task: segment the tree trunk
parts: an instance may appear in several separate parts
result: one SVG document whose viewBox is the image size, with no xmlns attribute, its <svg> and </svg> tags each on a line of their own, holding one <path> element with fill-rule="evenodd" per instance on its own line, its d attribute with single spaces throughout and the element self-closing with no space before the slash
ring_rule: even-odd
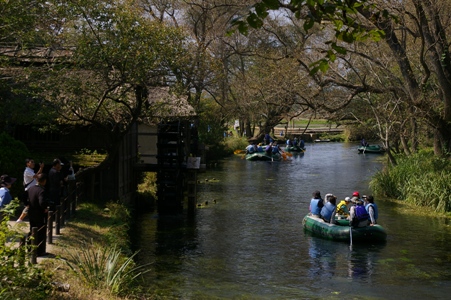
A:
<svg viewBox="0 0 451 300">
<path fill-rule="evenodd" d="M 409 146 L 403 133 L 400 133 L 400 139 L 404 152 L 407 156 L 411 155 L 411 150 L 410 152 Z"/>
<path fill-rule="evenodd" d="M 443 155 L 442 148 L 441 144 L 440 135 L 437 129 L 436 131 L 435 129 L 434 134 L 434 144 L 433 142 L 434 150 L 434 154 L 438 156 L 442 156 Z"/>
</svg>

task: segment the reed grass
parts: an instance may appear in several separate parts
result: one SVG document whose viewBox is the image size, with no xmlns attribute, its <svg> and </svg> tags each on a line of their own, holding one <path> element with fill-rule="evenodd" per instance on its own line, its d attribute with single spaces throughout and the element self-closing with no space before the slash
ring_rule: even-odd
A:
<svg viewBox="0 0 451 300">
<path fill-rule="evenodd" d="M 68 257 L 66 262 L 69 267 L 74 273 L 78 277 L 88 285 L 96 289 L 103 289 L 107 290 L 114 295 L 122 294 L 127 292 L 127 288 L 133 286 L 136 279 L 150 270 L 145 270 L 146 265 L 136 266 L 133 259 L 138 252 L 128 257 L 124 256 L 115 246 L 108 248 L 98 246 L 93 243 L 90 245 L 86 245 L 79 250 L 75 251 L 67 251 Z"/>
<path fill-rule="evenodd" d="M 397 157 L 398 165 L 388 167 L 375 174 L 369 185 L 375 194 L 406 201 L 418 206 L 423 206 L 431 208 L 437 212 L 447 213 L 451 211 L 451 163 L 448 159 L 435 157 L 430 151 L 422 151 L 417 154 L 407 157 Z"/>
</svg>

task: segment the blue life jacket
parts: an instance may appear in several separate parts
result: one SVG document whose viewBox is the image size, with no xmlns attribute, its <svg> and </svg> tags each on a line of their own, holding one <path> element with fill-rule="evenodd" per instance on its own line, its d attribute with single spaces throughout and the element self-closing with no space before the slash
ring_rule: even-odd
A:
<svg viewBox="0 0 451 300">
<path fill-rule="evenodd" d="M 314 198 L 312 199 L 311 200 L 310 207 L 311 213 L 316 215 L 320 215 L 321 211 L 321 209 L 324 205 L 323 206 L 323 201 L 322 199 L 318 199 Z"/>
<path fill-rule="evenodd" d="M 376 221 L 378 218 L 378 208 L 376 204 L 372 203 L 368 203 L 365 207 L 366 210 L 369 215 L 369 207 L 372 206 L 374 211 L 374 217 Z M 368 218 L 370 221 L 370 217 L 368 214 Z"/>
<path fill-rule="evenodd" d="M 0 208 L 2 208 L 4 207 L 12 201 L 12 197 L 9 191 L 6 187 L 1 187 L 0 190 Z"/>
<path fill-rule="evenodd" d="M 328 222 L 331 218 L 333 211 L 334 213 L 335 207 L 332 203 L 328 202 L 327 202 L 325 206 L 321 209 L 321 214 L 322 218 Z"/>
<path fill-rule="evenodd" d="M 360 221 L 367 220 L 369 217 L 369 215 L 367 211 L 363 205 L 356 205 L 355 210 L 355 216 L 359 222 Z"/>
</svg>

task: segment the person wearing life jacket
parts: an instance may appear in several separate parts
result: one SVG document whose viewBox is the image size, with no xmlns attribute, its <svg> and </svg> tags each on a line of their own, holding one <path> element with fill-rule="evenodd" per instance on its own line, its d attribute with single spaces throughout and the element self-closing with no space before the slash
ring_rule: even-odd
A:
<svg viewBox="0 0 451 300">
<path fill-rule="evenodd" d="M 270 143 L 266 146 L 265 151 L 267 155 L 271 155 L 272 153 L 272 143 Z"/>
<path fill-rule="evenodd" d="M 272 153 L 272 154 L 276 154 L 280 152 L 280 150 L 278 144 L 275 142 L 273 142 Z"/>
<path fill-rule="evenodd" d="M 300 139 L 299 143 L 299 147 L 302 149 L 305 149 L 305 144 L 303 139 Z"/>
<path fill-rule="evenodd" d="M 349 208 L 351 203 L 351 199 L 350 197 L 346 197 L 345 199 L 340 201 L 337 206 L 336 211 L 337 215 L 340 216 L 349 216 Z"/>
<path fill-rule="evenodd" d="M 255 152 L 255 149 L 254 144 L 249 144 L 246 148 L 246 154 L 251 154 Z"/>
<path fill-rule="evenodd" d="M 358 198 L 354 196 L 354 197 L 351 198 L 351 203 L 352 201 L 354 205 L 350 207 L 350 214 L 348 219 L 353 227 L 364 227 L 368 225 L 368 221 L 369 215 L 367 212 L 363 203 L 363 200 Z"/>
<path fill-rule="evenodd" d="M 366 203 L 365 208 L 369 216 L 368 221 L 369 225 L 372 226 L 377 224 L 378 214 L 378 208 L 376 204 L 374 202 L 374 197 L 371 195 L 367 197 L 365 196 L 363 196 L 364 200 L 366 199 Z"/>
<path fill-rule="evenodd" d="M 323 199 L 321 198 L 320 191 L 317 190 L 312 193 L 312 197 L 313 197 L 311 200 L 309 209 L 311 214 L 311 216 L 319 218 L 321 217 L 321 210 L 324 205 Z"/>
<path fill-rule="evenodd" d="M 320 213 L 323 220 L 328 223 L 334 224 L 335 222 L 336 201 L 336 196 L 332 195 L 329 195 L 328 200 L 324 206 L 322 208 Z"/>
</svg>

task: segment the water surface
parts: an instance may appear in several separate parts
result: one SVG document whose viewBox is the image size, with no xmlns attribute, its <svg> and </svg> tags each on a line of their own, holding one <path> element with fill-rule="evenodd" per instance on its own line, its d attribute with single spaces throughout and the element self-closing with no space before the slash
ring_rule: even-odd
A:
<svg viewBox="0 0 451 300">
<path fill-rule="evenodd" d="M 445 299 L 451 292 L 451 231 L 444 220 L 404 215 L 393 203 L 375 198 L 380 210 L 379 223 L 385 227 L 388 233 L 387 243 L 383 245 L 353 245 L 325 240 L 311 236 L 303 231 L 302 219 L 307 213 L 312 192 L 317 189 L 323 194 L 332 193 L 342 199 L 356 190 L 363 194 L 370 194 L 368 182 L 372 174 L 382 167 L 377 154 L 357 154 L 357 145 L 341 143 L 308 144 L 306 153 L 281 162 L 249 162 L 236 155 L 204 174 L 199 174 L 198 203 L 209 203 L 196 211 L 195 219 L 183 217 L 159 217 L 154 213 L 142 215 L 141 252 L 139 256 L 141 262 L 152 262 L 151 270 L 146 276 L 146 286 L 160 299 L 341 299 L 345 298 L 370 299 Z"/>
</svg>

